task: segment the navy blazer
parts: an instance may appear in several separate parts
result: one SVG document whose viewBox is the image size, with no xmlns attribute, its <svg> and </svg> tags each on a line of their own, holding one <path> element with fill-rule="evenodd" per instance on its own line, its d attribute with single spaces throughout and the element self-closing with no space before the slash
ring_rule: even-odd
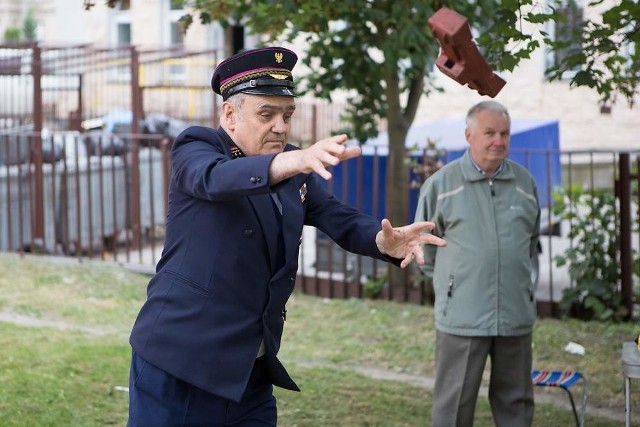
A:
<svg viewBox="0 0 640 427">
<path fill-rule="evenodd" d="M 399 260 L 382 255 L 375 244 L 375 235 L 382 228 L 377 220 L 339 202 L 321 186 L 316 174 L 299 174 L 273 187 L 269 186 L 268 169 L 275 154 L 233 158 L 231 154 L 232 141 L 224 130 L 195 126 L 187 129 L 178 136 L 172 148 L 172 168 L 165 245 L 154 276 L 148 285 L 147 298 L 134 324 L 130 339 L 133 349 L 144 359 L 178 378 L 216 395 L 236 401 L 242 399 L 260 344 L 264 341 L 270 377 L 274 385 L 293 390 L 300 390 L 277 358 L 283 329 L 285 305 L 294 288 L 303 224 L 319 228 L 346 250 L 399 264 Z M 277 269 L 276 257 L 280 226 L 272 202 L 270 192 L 277 192 L 282 205 L 284 265 Z M 286 151 L 298 148 L 287 144 Z"/>
</svg>

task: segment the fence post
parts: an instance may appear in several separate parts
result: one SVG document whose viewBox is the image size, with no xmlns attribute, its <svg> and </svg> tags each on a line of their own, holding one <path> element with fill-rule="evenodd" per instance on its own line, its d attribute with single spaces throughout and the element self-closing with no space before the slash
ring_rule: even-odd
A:
<svg viewBox="0 0 640 427">
<path fill-rule="evenodd" d="M 131 89 L 132 113 L 131 134 L 140 134 L 139 124 L 142 118 L 143 110 L 142 99 L 139 76 L 139 53 L 135 46 L 130 46 L 130 61 Z"/>
<path fill-rule="evenodd" d="M 134 45 L 130 49 L 131 84 L 132 116 L 131 131 L 133 135 L 130 141 L 131 147 L 131 204 L 130 208 L 132 237 L 132 244 L 135 249 L 141 250 L 141 235 L 140 198 L 139 154 L 140 143 L 139 139 L 140 129 L 139 125 L 142 118 L 142 100 L 139 77 L 139 53 Z"/>
<path fill-rule="evenodd" d="M 32 241 L 34 245 L 41 244 L 43 249 L 45 246 L 44 220 L 43 165 L 42 142 L 40 134 L 43 128 L 43 115 L 42 92 L 41 82 L 42 76 L 42 51 L 37 42 L 32 45 L 32 60 L 31 67 L 33 82 L 33 128 L 34 132 L 28 139 L 30 147 L 31 161 L 33 166 L 32 185 L 32 201 L 31 205 L 32 221 Z"/>
<path fill-rule="evenodd" d="M 632 281 L 632 253 L 631 242 L 632 230 L 631 219 L 630 186 L 631 177 L 630 168 L 630 158 L 629 153 L 620 153 L 619 158 L 619 177 L 617 185 L 619 201 L 620 201 L 620 225 L 619 240 L 620 262 L 621 290 L 623 298 L 623 302 L 628 311 L 626 318 L 628 321 L 633 316 L 633 302 L 634 304 Z"/>
</svg>

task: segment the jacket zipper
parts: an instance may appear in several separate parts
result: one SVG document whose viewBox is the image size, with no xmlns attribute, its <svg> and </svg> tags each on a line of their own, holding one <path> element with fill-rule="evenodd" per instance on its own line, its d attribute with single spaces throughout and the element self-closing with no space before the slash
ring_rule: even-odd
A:
<svg viewBox="0 0 640 427">
<path fill-rule="evenodd" d="M 443 311 L 443 315 L 446 316 L 449 303 L 451 298 L 452 298 L 454 283 L 454 275 L 450 274 L 449 278 L 449 282 L 447 292 L 447 301 Z"/>
</svg>

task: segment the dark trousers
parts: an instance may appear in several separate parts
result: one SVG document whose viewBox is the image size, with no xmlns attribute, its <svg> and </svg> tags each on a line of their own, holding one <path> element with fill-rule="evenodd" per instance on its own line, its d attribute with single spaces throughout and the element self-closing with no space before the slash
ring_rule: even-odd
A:
<svg viewBox="0 0 640 427">
<path fill-rule="evenodd" d="M 470 337 L 453 335 L 436 331 L 436 375 L 432 413 L 432 427 L 473 427 L 476 402 L 487 358 L 491 358 L 491 370 L 489 384 L 489 399 L 496 427 L 528 427 L 532 425 L 534 409 L 533 387 L 531 377 L 532 353 L 531 345 L 532 339 L 531 334 L 520 336 Z"/>
<path fill-rule="evenodd" d="M 127 427 L 274 427 L 277 423 L 276 399 L 273 395 L 273 386 L 264 379 L 268 377 L 264 356 L 256 360 L 247 392 L 239 403 L 214 395 L 185 382 L 173 376 L 142 359 L 134 351 L 132 355 L 129 390 L 129 413 Z"/>
</svg>

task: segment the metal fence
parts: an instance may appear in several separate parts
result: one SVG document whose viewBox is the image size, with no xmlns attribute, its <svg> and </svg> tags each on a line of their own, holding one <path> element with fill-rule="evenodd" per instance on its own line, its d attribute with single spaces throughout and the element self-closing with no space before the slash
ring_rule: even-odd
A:
<svg viewBox="0 0 640 427">
<path fill-rule="evenodd" d="M 555 258 L 564 255 L 581 242 L 569 237 L 575 224 L 553 213 L 553 206 L 562 189 L 580 188 L 587 194 L 605 190 L 615 195 L 614 216 L 609 219 L 616 231 L 614 256 L 619 267 L 619 280 L 615 287 L 623 296 L 623 303 L 632 314 L 639 302 L 640 280 L 640 259 L 637 254 L 640 247 L 639 225 L 640 152 L 606 151 L 521 150 L 512 153 L 525 167 L 532 168 L 534 164 L 539 168 L 535 174 L 540 191 L 543 210 L 537 272 L 537 296 L 539 316 L 559 316 L 558 304 L 565 290 L 575 286 L 570 274 L 570 265 L 559 266 Z M 298 288 L 303 292 L 332 298 L 364 297 L 374 290 L 378 298 L 421 304 L 428 302 L 432 296 L 430 284 L 422 278 L 417 269 L 407 271 L 403 284 L 388 284 L 385 280 L 389 266 L 384 263 L 344 251 L 321 233 L 309 228 L 304 234 L 300 260 Z M 385 156 L 374 153 L 370 159 L 357 158 L 339 166 L 340 171 L 334 171 L 334 176 L 343 178 L 339 184 L 329 184 L 329 189 L 341 200 L 382 219 L 384 200 L 384 170 Z M 409 204 L 407 222 L 412 222 L 420 186 L 407 186 Z M 580 210 L 577 199 L 572 201 L 569 193 L 568 210 Z M 407 183 L 415 181 L 415 174 L 407 172 Z M 556 182 L 550 178 L 560 172 L 561 179 Z M 536 156 L 548 160 L 535 162 L 530 160 Z M 427 160 L 431 155 L 425 152 L 421 157 Z M 553 170 L 556 164 L 562 171 Z M 423 169 L 419 163 L 417 170 Z"/>
<path fill-rule="evenodd" d="M 168 179 L 168 153 L 169 141 L 160 135 L 134 135 L 104 136 L 96 140 L 77 132 L 54 132 L 46 135 L 39 132 L 23 133 L 0 132 L 0 148 L 6 161 L 0 161 L 0 250 L 119 260 L 126 262 L 144 262 L 143 253 L 151 251 L 148 262 L 152 262 L 157 250 L 159 254 L 166 214 Z M 45 154 L 39 159 L 32 156 L 39 151 Z"/>
<path fill-rule="evenodd" d="M 104 135 L 100 138 L 73 131 L 41 133 L 0 131 L 0 250 L 105 259 L 152 266 L 158 261 L 162 249 L 170 172 L 169 153 L 170 140 L 161 135 Z M 618 250 L 616 254 L 620 267 L 619 290 L 625 294 L 625 304 L 633 309 L 637 299 L 640 260 L 634 256 L 640 247 L 639 224 L 640 153 L 611 151 L 577 152 L 547 151 L 523 154 L 525 161 L 535 155 L 560 158 L 563 179 L 545 192 L 544 206 L 552 206 L 555 192 L 560 188 L 580 186 L 587 190 L 608 190 L 616 194 L 615 217 L 610 219 L 617 231 Z M 417 270 L 408 270 L 403 284 L 385 284 L 389 266 L 382 262 L 347 252 L 338 247 L 323 234 L 312 228 L 305 228 L 301 247 L 297 287 L 302 292 L 334 298 L 370 296 L 376 285 L 378 298 L 423 304 L 429 300 L 429 284 L 422 280 Z M 557 315 L 556 306 L 564 290 L 573 286 L 567 266 L 556 266 L 555 258 L 577 243 L 568 238 L 572 224 L 558 219 L 547 209 L 541 225 L 548 232 L 540 238 L 539 270 L 537 298 L 541 315 Z M 384 156 L 374 152 L 368 159 L 362 157 L 345 162 L 333 170 L 335 180 L 327 183 L 327 188 L 346 203 L 379 218 L 385 216 L 380 207 L 384 202 Z M 407 172 L 407 188 L 409 201 L 407 222 L 411 222 L 419 188 L 408 184 L 416 179 L 414 172 Z M 544 176 L 555 175 L 554 170 L 545 169 Z M 547 179 L 544 185 L 551 186 L 552 180 Z"/>
<path fill-rule="evenodd" d="M 69 46 L 44 46 L 37 43 L 0 44 L 0 130 L 19 131 L 49 131 L 70 130 L 82 132 L 125 134 L 160 133 L 168 137 L 175 137 L 188 123 L 217 127 L 222 99 L 211 90 L 210 81 L 214 69 L 222 56 L 220 52 L 212 50 L 188 51 L 178 47 L 158 50 L 142 49 L 132 46 L 101 48 L 89 45 Z M 343 127 L 341 116 L 345 109 L 345 104 L 301 98 L 297 101 L 296 120 L 291 131 L 291 139 L 303 145 L 331 135 L 331 131 Z"/>
<path fill-rule="evenodd" d="M 25 251 L 107 259 L 152 265 L 158 260 L 162 247 L 169 175 L 168 147 L 175 136 L 189 124 L 217 127 L 221 100 L 211 90 L 208 80 L 221 55 L 214 51 L 188 52 L 181 49 L 141 50 L 133 46 L 102 49 L 91 46 L 58 47 L 31 43 L 0 46 L 0 251 Z M 537 174 L 544 206 L 550 209 L 555 188 L 581 185 L 587 189 L 610 189 L 617 197 L 615 224 L 619 225 L 617 257 L 620 263 L 620 288 L 625 294 L 625 304 L 633 308 L 640 262 L 632 257 L 639 244 L 638 234 L 638 152 L 525 150 L 511 154 Z M 429 286 L 413 270 L 402 284 L 384 285 L 388 267 L 384 263 L 345 252 L 316 230 L 305 229 L 301 248 L 298 290 L 329 297 L 361 297 L 377 291 L 377 297 L 424 304 L 430 296 Z M 335 179 L 326 187 L 341 200 L 381 219 L 384 214 L 385 155 L 373 149 L 373 154 L 346 162 L 334 170 Z M 542 236 L 538 290 L 539 312 L 553 315 L 563 289 L 573 286 L 566 267 L 557 267 L 554 259 L 574 244 L 567 237 L 572 224 L 562 223 L 559 233 Z M 296 119 L 291 130 L 291 140 L 305 146 L 343 127 L 341 120 L 346 105 L 302 98 L 297 101 Z M 408 222 L 412 220 L 417 191 L 415 171 L 407 171 L 407 187 L 388 191 L 409 191 Z M 559 231 L 552 214 L 547 208 L 546 229 Z M 427 152 L 413 156 L 419 166 L 427 159 Z"/>
</svg>

